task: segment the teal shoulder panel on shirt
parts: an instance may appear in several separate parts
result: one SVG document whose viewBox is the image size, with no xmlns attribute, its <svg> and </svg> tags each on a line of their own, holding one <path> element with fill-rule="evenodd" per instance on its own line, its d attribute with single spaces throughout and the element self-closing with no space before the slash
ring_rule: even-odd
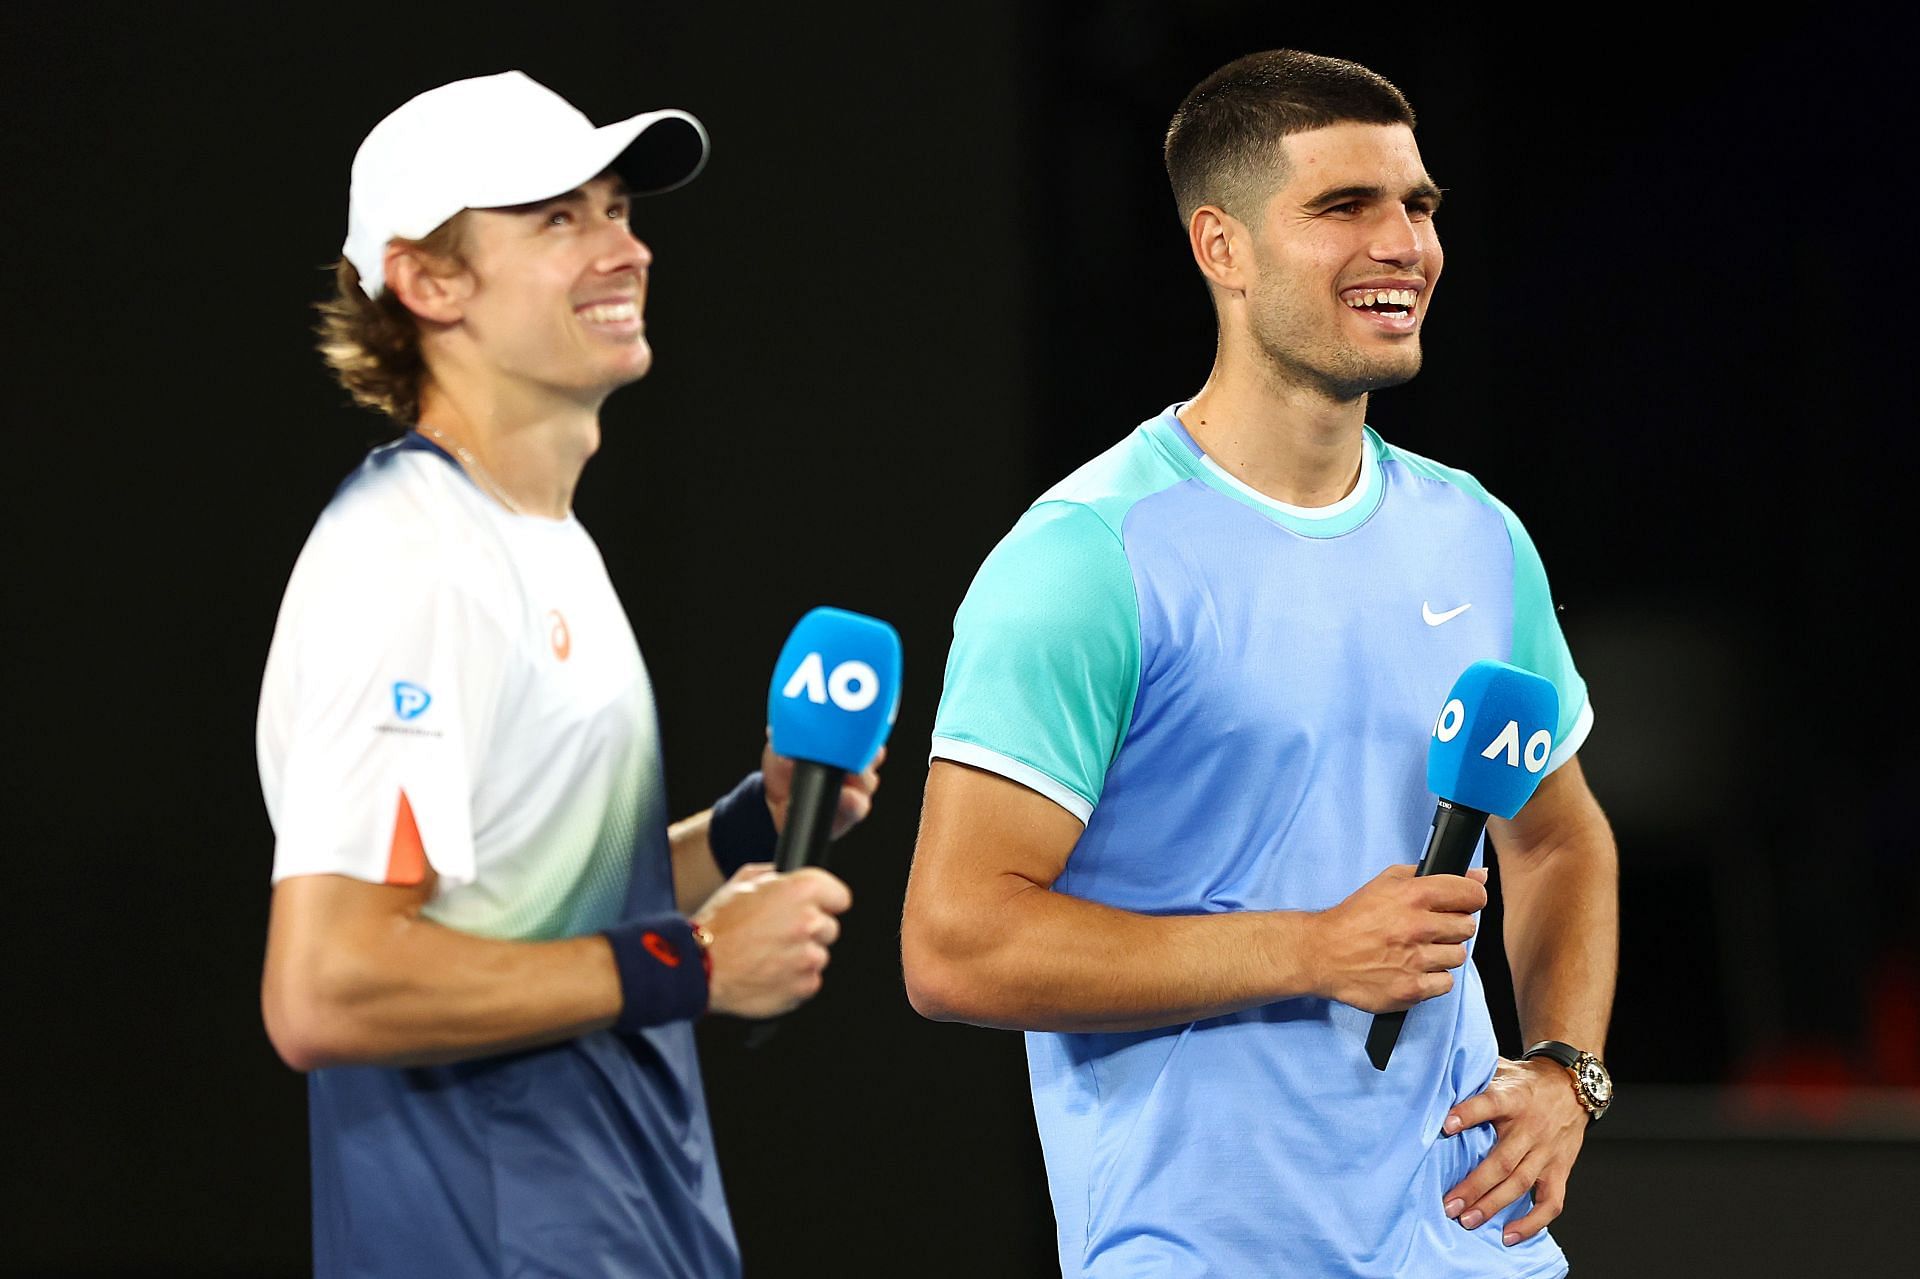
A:
<svg viewBox="0 0 1920 1279">
<path fill-rule="evenodd" d="M 1102 793 L 1108 768 L 1130 728 L 1141 668 L 1140 624 L 1134 579 L 1120 534 L 1127 511 L 1141 498 L 1183 479 L 1142 432 L 1137 432 L 1045 493 L 986 558 L 959 610 L 934 732 L 934 754 L 981 764 L 1039 789 L 1085 822 Z M 969 748 L 990 753 L 992 760 L 969 755 Z"/>
<path fill-rule="evenodd" d="M 1497 499 L 1491 499 L 1505 519 L 1515 554 L 1513 664 L 1546 677 L 1556 685 L 1560 699 L 1560 721 L 1555 733 L 1555 754 L 1563 757 L 1550 761 L 1554 767 L 1565 760 L 1562 753 L 1588 713 L 1588 690 L 1574 663 L 1556 614 L 1544 566 L 1535 545 L 1516 514 Z"/>
<path fill-rule="evenodd" d="M 1150 433 L 1155 420 L 1149 420 L 1113 447 L 1083 465 L 1037 498 L 1033 510 L 1052 502 L 1072 502 L 1089 508 L 1119 537 L 1127 511 L 1141 499 L 1191 477 L 1191 467 L 1179 464 Z"/>
<path fill-rule="evenodd" d="M 1119 538 L 1093 506 L 1045 500 L 1028 511 L 984 562 L 957 614 L 935 729 L 935 753 L 974 763 L 950 744 L 974 746 L 1040 774 L 1039 779 L 1019 776 L 1085 820 L 1099 800 L 1108 768 L 1130 724 L 1141 669 L 1138 609 L 1131 571 Z"/>
<path fill-rule="evenodd" d="M 1444 465 L 1390 444 L 1385 445 L 1388 455 L 1417 475 L 1451 484 L 1499 511 L 1506 525 L 1514 556 L 1512 663 L 1549 679 L 1556 687 L 1560 701 L 1553 767 L 1564 761 L 1563 747 L 1578 748 L 1575 732 L 1584 734 L 1588 710 L 1588 688 L 1575 667 L 1558 620 L 1543 564 L 1534 543 L 1516 514 L 1466 471 Z"/>
</svg>

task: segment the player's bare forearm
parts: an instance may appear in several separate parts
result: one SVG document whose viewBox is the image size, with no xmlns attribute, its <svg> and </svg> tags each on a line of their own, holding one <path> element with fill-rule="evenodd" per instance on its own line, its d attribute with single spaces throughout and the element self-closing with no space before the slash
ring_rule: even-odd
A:
<svg viewBox="0 0 1920 1279">
<path fill-rule="evenodd" d="M 622 991 L 609 944 L 599 935 L 544 943 L 483 938 L 439 925 L 419 915 L 431 890 L 366 883 L 341 876 L 319 875 L 286 879 L 274 889 L 262 999 L 268 1033 L 283 1059 L 300 1071 L 340 1064 L 422 1065 L 461 1060 L 556 1042 L 612 1025 L 622 1006 Z"/>
<path fill-rule="evenodd" d="M 712 851 L 709 836 L 711 809 L 670 825 L 669 838 L 676 907 L 683 914 L 692 915 L 726 882 Z"/>
<path fill-rule="evenodd" d="M 1614 993 L 1618 950 L 1618 857 L 1607 820 L 1585 782 L 1576 757 L 1547 777 L 1532 800 L 1511 822 L 1490 821 L 1490 833 L 1500 866 L 1505 912 L 1505 944 L 1513 976 L 1522 1035 L 1527 1044 L 1554 1038 L 1602 1056 Z"/>
<path fill-rule="evenodd" d="M 939 940 L 931 936 L 937 927 L 917 923 L 911 896 L 902 941 L 909 993 L 917 1010 L 929 1018 L 1016 1029 L 1092 1032 L 1140 1030 L 1182 1024 L 1309 992 L 1301 943 L 1305 916 L 1295 912 L 1245 912 L 1184 916 L 1144 916 L 1089 902 L 1029 884 L 1009 887 L 1006 897 L 987 910 L 954 912 Z"/>
<path fill-rule="evenodd" d="M 1050 887 L 1080 834 L 1079 822 L 1050 801 L 1001 777 L 938 760 L 930 771 L 926 804 L 903 916 L 902 953 L 909 995 L 916 1009 L 929 1018 L 1009 1028 L 1074 1031 L 1123 1031 L 1181 1024 L 1313 991 L 1308 915 L 1296 911 L 1173 916 L 1144 916 L 1054 892 Z"/>
</svg>

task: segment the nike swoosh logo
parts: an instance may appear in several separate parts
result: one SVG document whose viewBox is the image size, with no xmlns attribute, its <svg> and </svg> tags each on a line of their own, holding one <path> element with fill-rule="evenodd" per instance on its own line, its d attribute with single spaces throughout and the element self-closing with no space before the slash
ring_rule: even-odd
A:
<svg viewBox="0 0 1920 1279">
<path fill-rule="evenodd" d="M 1423 600 L 1422 609 L 1423 619 L 1427 625 L 1436 627 L 1460 615 L 1472 607 L 1471 603 L 1464 604 L 1443 613 L 1436 613 L 1432 611 L 1429 604 Z"/>
</svg>

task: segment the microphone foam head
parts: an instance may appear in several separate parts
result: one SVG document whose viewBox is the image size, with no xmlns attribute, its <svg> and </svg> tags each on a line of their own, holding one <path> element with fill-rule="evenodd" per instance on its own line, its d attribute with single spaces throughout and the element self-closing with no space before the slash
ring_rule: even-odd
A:
<svg viewBox="0 0 1920 1279">
<path fill-rule="evenodd" d="M 793 629 L 778 658 L 769 692 L 768 713 L 773 749 L 781 755 L 858 772 L 867 767 L 885 742 L 897 715 L 901 690 L 902 648 L 898 633 L 885 621 L 851 611 L 822 607 L 809 611 Z"/>
<path fill-rule="evenodd" d="M 1457 679 L 1435 723 L 1429 746 L 1427 782 L 1436 796 L 1510 820 L 1523 807 L 1542 778 L 1554 744 L 1553 736 L 1559 713 L 1557 690 L 1548 679 L 1504 662 L 1483 659 L 1472 664 Z"/>
</svg>

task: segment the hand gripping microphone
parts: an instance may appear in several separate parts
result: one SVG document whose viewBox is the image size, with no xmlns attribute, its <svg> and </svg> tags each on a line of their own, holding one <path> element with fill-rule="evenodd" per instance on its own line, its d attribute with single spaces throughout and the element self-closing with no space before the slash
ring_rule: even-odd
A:
<svg viewBox="0 0 1920 1279">
<path fill-rule="evenodd" d="M 865 770 L 874 760 L 897 716 L 901 691 L 902 645 L 896 630 L 877 618 L 824 606 L 808 612 L 792 631 L 776 662 L 767 703 L 773 750 L 796 761 L 785 820 L 775 851 L 776 868 L 783 873 L 824 861 L 845 774 Z M 780 1023 L 777 1017 L 753 1025 L 745 1041 L 748 1048 L 759 1048 L 770 1040 Z"/>
<path fill-rule="evenodd" d="M 769 692 L 768 714 L 773 750 L 796 761 L 785 823 L 776 848 L 776 866 L 782 873 L 824 860 L 844 776 L 866 770 L 885 741 L 899 711 L 903 647 L 896 631 L 884 621 L 857 613 L 822 607 L 808 612 L 792 631 L 776 663 Z"/>
<path fill-rule="evenodd" d="M 1426 782 L 1438 800 L 1430 837 L 1416 875 L 1465 875 L 1491 813 L 1510 820 L 1534 793 L 1551 755 L 1559 711 L 1557 690 L 1548 679 L 1503 662 L 1482 659 L 1469 666 L 1456 681 L 1436 721 L 1429 744 Z M 1377 1070 L 1385 1070 L 1409 1010 L 1375 1015 L 1366 1043 L 1368 1058 Z"/>
</svg>

